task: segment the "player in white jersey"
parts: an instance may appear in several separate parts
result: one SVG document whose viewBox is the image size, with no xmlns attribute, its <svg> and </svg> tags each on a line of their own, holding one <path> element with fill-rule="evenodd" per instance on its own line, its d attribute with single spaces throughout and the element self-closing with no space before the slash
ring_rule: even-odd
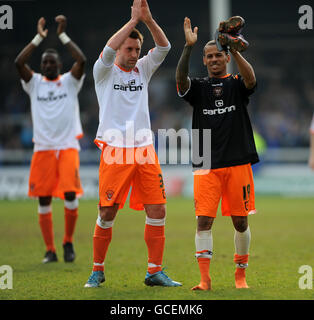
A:
<svg viewBox="0 0 314 320">
<path fill-rule="evenodd" d="M 148 84 L 152 75 L 163 61 L 170 49 L 170 43 L 162 30 L 153 18 L 146 0 L 134 0 L 132 8 L 131 19 L 116 33 L 110 38 L 95 64 L 93 72 L 96 92 L 99 104 L 99 125 L 95 142 L 102 150 L 99 172 L 99 213 L 95 228 L 93 240 L 94 255 L 93 260 L 93 271 L 84 287 L 97 287 L 105 280 L 104 273 L 104 261 L 112 236 L 112 228 L 118 209 L 123 207 L 131 185 L 130 207 L 136 210 L 146 210 L 146 220 L 144 236 L 148 251 L 148 268 L 144 284 L 151 286 L 180 286 L 181 284 L 170 279 L 162 270 L 162 262 L 165 240 L 165 230 L 166 200 L 161 169 L 154 149 L 150 127 L 148 103 Z M 141 21 L 147 26 L 155 42 L 155 47 L 146 55 L 139 60 L 143 38 L 141 34 L 135 27 Z M 111 162 L 113 153 L 116 161 Z"/>
<path fill-rule="evenodd" d="M 65 32 L 66 26 L 66 17 L 60 15 L 55 18 L 58 25 L 57 33 L 61 41 L 68 49 L 75 61 L 70 71 L 64 74 L 60 74 L 62 66 L 57 50 L 51 49 L 45 50 L 41 58 L 41 74 L 33 72 L 30 67 L 26 64 L 33 52 L 43 39 L 47 37 L 48 29 L 44 30 L 45 24 L 45 18 L 39 18 L 37 29 L 38 33 L 34 38 L 21 52 L 16 58 L 15 63 L 21 78 L 23 88 L 30 96 L 33 127 L 34 154 L 32 158 L 29 181 L 29 197 L 39 197 L 38 211 L 39 215 L 39 224 L 46 247 L 46 251 L 43 263 L 58 261 L 55 248 L 51 205 L 52 197 L 58 197 L 64 199 L 65 225 L 65 232 L 63 240 L 64 258 L 65 262 L 72 262 L 75 258 L 75 253 L 73 247 L 73 236 L 78 215 L 78 200 L 77 196 L 83 193 L 79 176 L 79 153 L 80 148 L 78 140 L 83 135 L 79 112 L 78 93 L 82 86 L 84 78 L 84 68 L 86 59 L 83 53 Z"/>
<path fill-rule="evenodd" d="M 310 128 L 310 147 L 309 164 L 310 168 L 314 170 L 314 113 L 313 115 Z"/>
</svg>

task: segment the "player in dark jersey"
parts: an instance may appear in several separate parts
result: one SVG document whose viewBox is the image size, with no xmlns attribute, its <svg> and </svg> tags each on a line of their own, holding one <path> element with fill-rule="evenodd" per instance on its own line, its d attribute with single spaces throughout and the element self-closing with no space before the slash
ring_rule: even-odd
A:
<svg viewBox="0 0 314 320">
<path fill-rule="evenodd" d="M 231 58 L 228 52 L 218 50 L 214 40 L 210 41 L 205 45 L 203 55 L 203 63 L 207 68 L 209 76 L 204 78 L 189 78 L 189 61 L 192 49 L 197 40 L 197 26 L 192 31 L 190 18 L 184 18 L 184 30 L 186 42 L 176 70 L 176 82 L 179 96 L 184 98 L 193 108 L 193 114 L 192 129 L 199 129 L 199 155 L 203 157 L 202 143 L 211 145 L 211 167 L 205 167 L 201 164 L 193 163 L 194 175 L 194 193 L 195 211 L 197 218 L 197 229 L 195 238 L 196 254 L 201 275 L 200 284 L 192 288 L 192 290 L 211 290 L 211 279 L 209 273 L 209 267 L 212 256 L 213 243 L 211 229 L 221 197 L 222 199 L 221 208 L 223 216 L 231 216 L 235 231 L 234 241 L 235 245 L 234 263 L 236 263 L 235 284 L 237 288 L 248 288 L 245 276 L 245 270 L 248 265 L 249 248 L 251 236 L 247 216 L 255 212 L 253 175 L 251 165 L 259 161 L 255 146 L 252 129 L 247 110 L 250 95 L 254 92 L 256 85 L 256 80 L 253 68 L 243 57 L 239 52 L 232 50 L 231 54 L 239 70 L 239 74 L 233 75 L 227 73 L 227 65 Z M 211 129 L 211 141 L 205 141 L 201 139 L 203 129 Z M 209 156 L 204 153 L 204 157 Z"/>
</svg>

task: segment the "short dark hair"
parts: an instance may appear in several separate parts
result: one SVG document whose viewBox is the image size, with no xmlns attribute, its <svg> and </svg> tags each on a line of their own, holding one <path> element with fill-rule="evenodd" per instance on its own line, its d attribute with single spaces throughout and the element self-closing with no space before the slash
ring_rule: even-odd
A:
<svg viewBox="0 0 314 320">
<path fill-rule="evenodd" d="M 211 46 L 216 46 L 216 42 L 215 40 L 212 40 L 208 41 L 205 45 L 203 49 L 203 54 L 205 57 L 205 51 L 206 47 Z M 228 51 L 228 49 L 227 49 L 223 51 L 227 54 L 229 54 Z"/>
<path fill-rule="evenodd" d="M 46 49 L 43 53 L 43 55 L 46 54 L 52 54 L 56 55 L 59 62 L 61 62 L 60 56 L 57 50 L 52 48 L 50 48 Z"/>
<path fill-rule="evenodd" d="M 129 37 L 133 39 L 139 39 L 142 46 L 144 38 L 140 31 L 138 29 L 134 28 L 130 34 Z"/>
</svg>

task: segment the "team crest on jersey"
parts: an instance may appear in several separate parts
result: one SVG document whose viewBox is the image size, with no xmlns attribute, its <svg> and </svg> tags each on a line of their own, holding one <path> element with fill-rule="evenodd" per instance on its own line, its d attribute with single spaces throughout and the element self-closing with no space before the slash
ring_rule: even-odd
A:
<svg viewBox="0 0 314 320">
<path fill-rule="evenodd" d="M 223 100 L 215 100 L 215 106 L 219 108 L 224 106 L 224 104 Z"/>
<path fill-rule="evenodd" d="M 134 72 L 139 73 L 139 71 L 137 67 L 136 66 L 133 70 Z"/>
<path fill-rule="evenodd" d="M 61 86 L 61 82 L 59 82 L 61 81 L 57 82 L 57 87 L 60 87 Z"/>
<path fill-rule="evenodd" d="M 213 88 L 213 94 L 215 97 L 219 97 L 222 96 L 223 92 L 223 88 L 221 86 L 217 86 Z"/>
<path fill-rule="evenodd" d="M 108 202 L 109 201 L 112 199 L 114 192 L 115 191 L 109 190 L 107 191 L 106 192 Z"/>
</svg>

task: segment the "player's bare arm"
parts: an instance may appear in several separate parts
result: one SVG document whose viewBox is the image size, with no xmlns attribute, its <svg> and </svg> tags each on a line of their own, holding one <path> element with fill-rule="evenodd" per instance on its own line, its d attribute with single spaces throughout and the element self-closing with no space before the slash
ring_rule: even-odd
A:
<svg viewBox="0 0 314 320">
<path fill-rule="evenodd" d="M 150 32 L 153 38 L 156 45 L 163 47 L 167 47 L 169 43 L 169 42 L 165 34 L 161 28 L 153 18 L 148 4 L 146 0 L 142 0 L 141 3 L 141 13 L 140 20 L 146 25 Z"/>
<path fill-rule="evenodd" d="M 65 45 L 71 54 L 75 62 L 71 68 L 71 72 L 74 77 L 79 80 L 82 76 L 84 73 L 84 69 L 86 61 L 86 57 L 85 56 L 81 50 L 72 40 L 65 35 L 65 29 L 66 31 L 67 20 L 65 16 L 63 15 L 59 15 L 55 17 L 55 20 L 58 24 L 57 31 L 57 35 L 62 38 L 62 34 L 66 36 L 63 36 L 68 40 L 65 40 L 66 44 Z"/>
<path fill-rule="evenodd" d="M 33 73 L 31 69 L 26 63 L 29 59 L 31 56 L 33 52 L 42 40 L 47 37 L 48 31 L 48 29 L 44 29 L 46 21 L 42 16 L 38 21 L 37 26 L 37 34 L 35 38 L 21 51 L 15 60 L 15 64 L 19 73 L 20 77 L 26 82 L 29 82 L 32 77 L 32 73 Z"/>
<path fill-rule="evenodd" d="M 239 72 L 241 75 L 243 79 L 245 85 L 247 89 L 252 89 L 256 84 L 256 79 L 253 67 L 251 65 L 238 51 L 230 50 L 231 53 L 237 65 Z"/>
<path fill-rule="evenodd" d="M 141 15 L 141 0 L 134 0 L 131 9 L 131 19 L 117 32 L 108 40 L 107 45 L 108 46 L 114 50 L 117 51 L 123 43 L 128 37 L 132 31 L 136 26 L 139 23 Z"/>
<path fill-rule="evenodd" d="M 197 37 L 198 27 L 194 27 L 193 31 L 191 27 L 191 22 L 189 18 L 186 17 L 184 20 L 184 28 L 185 38 L 186 42 L 181 56 L 176 69 L 176 82 L 178 86 L 178 88 L 181 94 L 183 94 L 188 90 L 189 86 L 188 73 L 189 75 L 189 64 L 191 52 L 193 47 L 197 41 Z"/>
</svg>

